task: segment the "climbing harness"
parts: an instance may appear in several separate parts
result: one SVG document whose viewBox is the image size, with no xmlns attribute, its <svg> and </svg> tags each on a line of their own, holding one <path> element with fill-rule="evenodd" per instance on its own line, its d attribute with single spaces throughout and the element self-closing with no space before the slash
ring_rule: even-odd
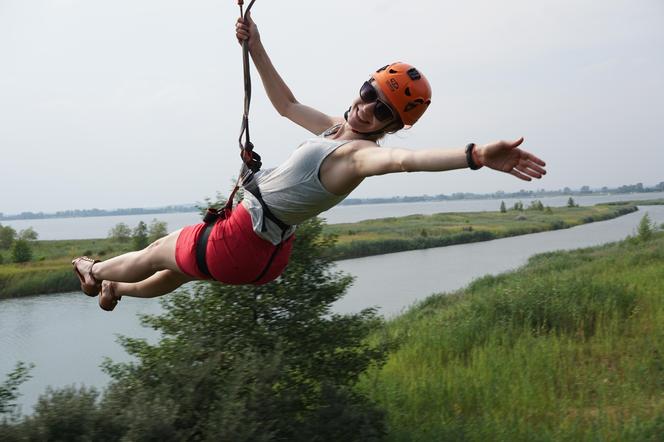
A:
<svg viewBox="0 0 664 442">
<path fill-rule="evenodd" d="M 206 225 L 196 244 L 196 259 L 199 270 L 206 276 L 211 277 L 207 264 L 206 255 L 207 243 L 213 227 L 217 222 L 230 216 L 233 209 L 233 201 L 238 190 L 242 187 L 256 198 L 262 207 L 263 219 L 261 223 L 261 230 L 266 232 L 265 217 L 276 224 L 282 231 L 280 243 L 276 246 L 267 264 L 253 282 L 259 281 L 267 272 L 283 243 L 286 234 L 291 226 L 278 219 L 271 211 L 263 199 L 254 175 L 259 171 L 262 165 L 260 155 L 254 151 L 254 146 L 250 139 L 249 122 L 249 114 L 251 98 L 251 82 L 248 40 L 243 40 L 242 45 L 244 80 L 244 108 L 240 135 L 238 139 L 242 164 L 236 183 L 224 207 L 220 209 L 209 207 L 204 215 L 203 220 Z M 237 0 L 240 10 L 240 16 L 244 19 L 251 9 L 256 0 L 251 0 L 245 11 L 243 7 L 245 0 Z"/>
</svg>

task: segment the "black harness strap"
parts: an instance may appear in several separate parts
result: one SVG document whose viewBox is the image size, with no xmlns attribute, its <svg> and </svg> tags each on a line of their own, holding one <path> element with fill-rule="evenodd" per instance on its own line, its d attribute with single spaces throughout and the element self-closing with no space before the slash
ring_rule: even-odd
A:
<svg viewBox="0 0 664 442">
<path fill-rule="evenodd" d="M 215 223 L 207 223 L 203 231 L 200 236 L 196 245 L 196 256 L 197 264 L 199 271 L 208 277 L 211 277 L 207 264 L 206 259 L 206 249 L 208 240 L 213 227 L 214 227 Z"/>
<path fill-rule="evenodd" d="M 267 218 L 274 222 L 282 231 L 282 238 L 285 233 L 291 226 L 285 223 L 278 218 L 269 208 L 262 197 L 259 187 L 253 178 L 250 181 L 243 183 L 243 188 L 254 196 L 259 202 L 262 208 L 264 218 Z M 262 221 L 261 231 L 265 232 L 267 229 L 264 220 Z"/>
</svg>

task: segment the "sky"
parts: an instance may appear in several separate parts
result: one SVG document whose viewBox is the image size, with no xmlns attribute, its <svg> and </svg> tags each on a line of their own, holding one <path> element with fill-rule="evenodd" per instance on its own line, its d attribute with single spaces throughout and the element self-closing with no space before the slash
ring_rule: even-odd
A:
<svg viewBox="0 0 664 442">
<path fill-rule="evenodd" d="M 370 178 L 350 195 L 356 198 L 470 192 L 485 192 L 613 186 L 642 182 L 646 187 L 664 181 L 664 3 L 660 0 L 561 0 L 447 1 L 337 0 L 333 1 L 257 0 L 252 13 L 272 61 L 299 101 L 333 115 L 342 115 L 372 71 L 395 60 L 415 64 L 428 78 L 433 88 L 432 105 L 414 128 L 386 138 L 383 146 L 412 148 L 461 148 L 471 141 L 480 144 L 525 136 L 524 148 L 547 162 L 548 175 L 528 183 L 492 170 L 397 174 Z M 239 9 L 233 0 L 0 0 L 0 213 L 98 208 L 151 207 L 198 202 L 218 191 L 227 192 L 240 167 L 237 142 L 241 120 L 243 93 L 241 51 L 233 33 Z M 251 115 L 252 139 L 266 167 L 279 165 L 310 133 L 274 112 L 255 71 Z"/>
</svg>

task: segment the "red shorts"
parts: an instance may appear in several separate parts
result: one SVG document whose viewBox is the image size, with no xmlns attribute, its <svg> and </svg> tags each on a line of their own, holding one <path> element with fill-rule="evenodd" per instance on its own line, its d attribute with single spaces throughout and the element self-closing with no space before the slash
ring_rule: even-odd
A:
<svg viewBox="0 0 664 442">
<path fill-rule="evenodd" d="M 229 217 L 219 221 L 213 227 L 208 240 L 206 252 L 206 260 L 210 273 L 215 280 L 228 284 L 265 284 L 277 278 L 284 270 L 288 263 L 294 239 L 294 235 L 285 240 L 280 246 L 275 246 L 270 242 L 260 237 L 254 232 L 251 217 L 249 213 L 242 204 L 238 204 Z M 205 222 L 183 228 L 176 242 L 176 262 L 182 272 L 198 279 L 211 279 L 199 271 L 196 258 L 196 244 L 206 225 Z M 255 279 L 266 271 L 259 281 Z M 272 257 L 277 248 L 276 255 Z"/>
</svg>

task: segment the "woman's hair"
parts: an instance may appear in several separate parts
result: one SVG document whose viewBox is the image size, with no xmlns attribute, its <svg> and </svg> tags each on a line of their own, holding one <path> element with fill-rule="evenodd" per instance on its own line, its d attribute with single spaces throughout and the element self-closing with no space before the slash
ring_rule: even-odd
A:
<svg viewBox="0 0 664 442">
<path fill-rule="evenodd" d="M 393 134 L 397 132 L 402 129 L 403 129 L 404 125 L 397 117 L 397 119 L 384 128 L 382 132 L 368 136 L 365 138 L 378 144 L 384 138 L 389 134 Z"/>
</svg>

